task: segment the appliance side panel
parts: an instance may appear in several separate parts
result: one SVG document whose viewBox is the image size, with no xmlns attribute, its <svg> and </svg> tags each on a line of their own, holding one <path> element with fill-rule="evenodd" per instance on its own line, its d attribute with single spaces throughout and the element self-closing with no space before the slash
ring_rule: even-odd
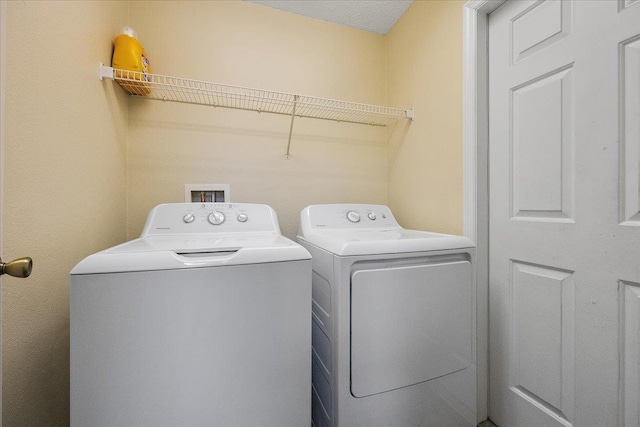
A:
<svg viewBox="0 0 640 427">
<path fill-rule="evenodd" d="M 333 391 L 335 387 L 334 372 L 334 350 L 335 335 L 334 330 L 335 314 L 333 305 L 335 290 L 333 255 L 319 248 L 304 241 L 298 241 L 311 254 L 313 261 L 312 286 L 312 419 L 315 427 L 333 426 L 334 412 L 334 395 Z"/>
</svg>

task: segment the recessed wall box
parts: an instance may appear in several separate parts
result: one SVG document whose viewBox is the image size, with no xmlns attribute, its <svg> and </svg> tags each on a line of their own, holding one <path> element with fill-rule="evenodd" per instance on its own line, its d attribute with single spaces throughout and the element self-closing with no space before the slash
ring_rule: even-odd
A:
<svg viewBox="0 0 640 427">
<path fill-rule="evenodd" d="M 230 202 L 230 186 L 227 184 L 185 184 L 185 202 L 199 202 L 203 203 L 212 202 Z"/>
</svg>

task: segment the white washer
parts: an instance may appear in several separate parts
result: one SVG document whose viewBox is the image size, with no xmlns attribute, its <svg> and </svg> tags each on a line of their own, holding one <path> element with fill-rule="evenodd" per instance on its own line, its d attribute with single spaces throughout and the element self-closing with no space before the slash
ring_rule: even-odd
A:
<svg viewBox="0 0 640 427">
<path fill-rule="evenodd" d="M 140 238 L 93 255 L 80 262 L 71 272 L 70 298 L 71 312 L 71 426 L 244 426 L 297 427 L 310 425 L 311 355 L 311 257 L 304 248 L 281 235 L 275 211 L 266 205 L 181 203 L 159 205 L 151 211 Z"/>
<path fill-rule="evenodd" d="M 475 251 L 472 241 L 464 237 L 402 229 L 388 207 L 379 205 L 311 205 L 302 211 L 298 241 L 311 253 L 313 262 L 313 371 L 312 416 L 315 427 L 371 427 L 476 426 L 476 373 L 474 257 Z"/>
</svg>

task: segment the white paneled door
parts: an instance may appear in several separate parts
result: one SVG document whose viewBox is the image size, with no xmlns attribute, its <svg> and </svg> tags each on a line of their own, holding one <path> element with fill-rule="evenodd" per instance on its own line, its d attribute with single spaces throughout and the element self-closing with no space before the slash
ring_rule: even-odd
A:
<svg viewBox="0 0 640 427">
<path fill-rule="evenodd" d="M 640 321 L 640 0 L 521 1 L 508 1 L 489 16 L 490 170 L 490 373 L 489 416 L 500 427 L 580 426 L 639 426 Z"/>
</svg>

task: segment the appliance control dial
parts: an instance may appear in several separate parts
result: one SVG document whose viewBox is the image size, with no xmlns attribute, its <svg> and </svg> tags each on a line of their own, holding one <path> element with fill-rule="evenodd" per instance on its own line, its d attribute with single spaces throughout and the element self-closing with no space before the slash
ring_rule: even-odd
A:
<svg viewBox="0 0 640 427">
<path fill-rule="evenodd" d="M 195 217 L 193 213 L 186 213 L 188 214 L 184 215 L 183 220 L 185 223 L 192 223 L 195 219 Z"/>
<path fill-rule="evenodd" d="M 225 216 L 222 212 L 218 211 L 215 211 L 210 214 L 209 213 L 208 220 L 209 222 L 214 225 L 218 225 L 222 224 L 225 220 Z"/>
<path fill-rule="evenodd" d="M 375 213 L 371 212 L 369 213 L 368 214 L 368 218 L 373 221 L 373 220 L 377 220 L 375 219 L 377 218 Z"/>
<path fill-rule="evenodd" d="M 237 215 L 237 220 L 242 223 L 247 222 L 248 218 L 248 216 L 246 214 L 242 213 Z"/>
<path fill-rule="evenodd" d="M 360 214 L 354 211 L 349 211 L 347 214 L 347 218 L 350 222 L 354 223 L 358 223 L 360 220 Z"/>
</svg>

